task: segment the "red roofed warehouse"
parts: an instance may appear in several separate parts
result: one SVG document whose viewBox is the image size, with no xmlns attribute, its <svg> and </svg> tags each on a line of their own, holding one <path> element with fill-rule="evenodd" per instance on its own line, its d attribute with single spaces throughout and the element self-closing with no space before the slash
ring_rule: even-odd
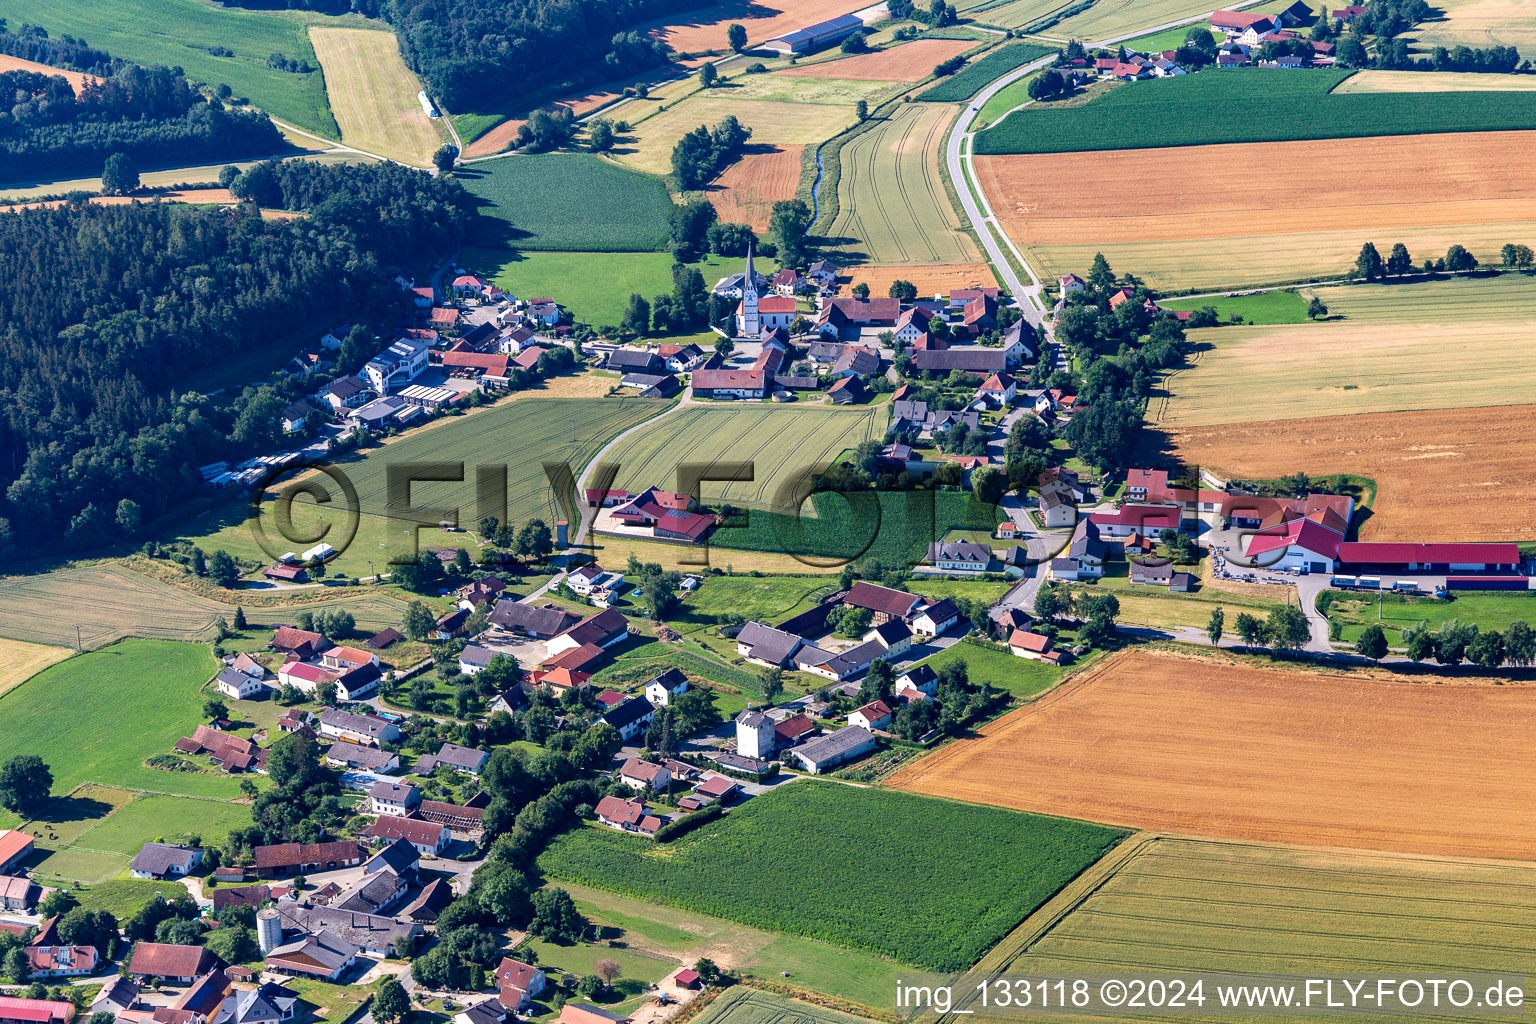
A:
<svg viewBox="0 0 1536 1024">
<path fill-rule="evenodd" d="M 1341 567 L 1358 571 L 1386 571 L 1435 573 L 1456 572 L 1517 572 L 1521 562 L 1517 544 L 1437 543 L 1340 543 L 1338 554 Z"/>
</svg>

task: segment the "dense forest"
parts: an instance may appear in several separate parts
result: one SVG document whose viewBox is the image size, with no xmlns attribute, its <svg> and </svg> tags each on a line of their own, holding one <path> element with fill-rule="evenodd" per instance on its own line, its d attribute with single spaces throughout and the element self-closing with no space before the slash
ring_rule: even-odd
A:
<svg viewBox="0 0 1536 1024">
<path fill-rule="evenodd" d="M 132 537 L 141 525 L 200 490 L 196 465 L 244 455 L 269 438 L 271 423 L 250 424 L 247 395 L 221 407 L 196 391 L 201 375 L 235 352 L 292 335 L 296 347 L 318 320 L 383 322 L 405 303 L 387 281 L 381 265 L 409 255 L 413 262 L 441 261 L 460 241 L 473 209 L 456 183 L 391 165 L 267 167 L 292 194 L 267 197 L 309 212 L 303 218 L 263 221 L 252 204 L 233 211 L 166 204 L 95 205 L 83 203 L 0 214 L 0 525 L 0 557 L 21 546 L 45 548 L 66 540 L 76 547 Z"/>
<path fill-rule="evenodd" d="M 74 40 L 53 41 L 31 28 L 20 35 L 0 31 L 0 50 L 32 60 L 62 62 L 71 70 L 86 69 L 104 76 L 88 82 L 78 95 L 63 76 L 20 70 L 0 74 L 0 180 L 23 180 L 99 174 L 108 155 L 121 152 L 140 164 L 205 162 L 271 154 L 283 148 L 283 139 L 264 113 L 228 107 L 217 96 L 207 97 L 177 69 L 123 64 Z"/>
<path fill-rule="evenodd" d="M 616 79 L 667 61 L 667 48 L 634 28 L 641 23 L 705 5 L 704 0 L 232 0 L 242 6 L 262 8 L 294 7 L 336 14 L 352 11 L 384 19 L 395 28 L 408 64 L 424 79 L 429 92 L 451 111 L 484 111 L 567 84 L 577 86 Z"/>
<path fill-rule="evenodd" d="M 18 31 L 10 31 L 5 19 L 0 18 L 0 52 L 5 54 L 67 70 L 104 77 L 112 76 L 127 63 L 66 34 L 57 38 L 50 37 L 44 28 L 24 24 Z"/>
</svg>

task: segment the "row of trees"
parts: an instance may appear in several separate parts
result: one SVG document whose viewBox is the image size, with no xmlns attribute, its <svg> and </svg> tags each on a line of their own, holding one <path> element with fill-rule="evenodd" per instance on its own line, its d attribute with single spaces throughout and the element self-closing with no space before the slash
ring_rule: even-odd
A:
<svg viewBox="0 0 1536 1024">
<path fill-rule="evenodd" d="M 1354 266 L 1354 275 L 1367 281 L 1372 281 L 1415 273 L 1466 272 L 1476 269 L 1481 265 L 1477 257 L 1460 244 L 1452 244 L 1443 257 L 1425 259 L 1421 265 L 1416 265 L 1404 243 L 1395 243 L 1385 260 L 1373 243 L 1367 242 L 1362 247 Z M 1536 264 L 1536 255 L 1530 246 L 1518 243 L 1507 243 L 1500 249 L 1501 266 L 1512 269 L 1528 269 Z"/>
</svg>

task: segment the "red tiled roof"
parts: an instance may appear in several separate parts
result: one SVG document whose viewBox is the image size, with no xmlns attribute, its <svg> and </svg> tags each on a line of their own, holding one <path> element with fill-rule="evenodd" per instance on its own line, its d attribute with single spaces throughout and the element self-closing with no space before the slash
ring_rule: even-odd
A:
<svg viewBox="0 0 1536 1024">
<path fill-rule="evenodd" d="M 1050 637 L 1020 629 L 1015 629 L 1010 635 L 1008 642 L 1009 647 L 1019 647 L 1032 652 L 1043 653 L 1050 648 L 1052 642 Z"/>
<path fill-rule="evenodd" d="M 212 953 L 202 947 L 196 946 L 145 942 L 141 941 L 134 946 L 129 969 L 132 974 L 139 975 L 173 977 L 194 977 L 204 972 L 216 959 Z"/>
<path fill-rule="evenodd" d="M 645 815 L 645 806 L 637 801 L 628 801 L 612 796 L 602 797 L 594 811 L 600 820 L 622 824 L 638 824 Z"/>
<path fill-rule="evenodd" d="M 762 390 L 766 385 L 766 372 L 759 370 L 696 370 L 692 376 L 692 384 L 695 390 L 739 389 L 746 390 Z"/>
<path fill-rule="evenodd" d="M 414 845 L 434 846 L 438 844 L 444 831 L 444 826 L 431 822 L 388 815 L 380 815 L 368 832 L 369 836 L 391 840 L 405 838 Z"/>
<path fill-rule="evenodd" d="M 317 650 L 327 643 L 321 634 L 288 626 L 280 626 L 275 632 L 269 646 L 281 650 L 294 650 L 307 643 Z"/>
<path fill-rule="evenodd" d="M 921 599 L 911 594 L 858 580 L 844 597 L 844 603 L 866 608 L 895 617 L 904 618 L 920 603 Z"/>
<path fill-rule="evenodd" d="M 1520 560 L 1518 545 L 1511 543 L 1420 543 L 1352 542 L 1339 544 L 1338 558 L 1345 563 L 1405 564 L 1411 562 L 1424 564 L 1518 564 Z"/>
<path fill-rule="evenodd" d="M 1178 529 L 1182 516 L 1181 510 L 1173 507 L 1140 505 L 1132 504 L 1124 506 L 1116 512 L 1091 513 L 1090 520 L 1097 525 L 1133 525 L 1143 530 Z"/>
</svg>

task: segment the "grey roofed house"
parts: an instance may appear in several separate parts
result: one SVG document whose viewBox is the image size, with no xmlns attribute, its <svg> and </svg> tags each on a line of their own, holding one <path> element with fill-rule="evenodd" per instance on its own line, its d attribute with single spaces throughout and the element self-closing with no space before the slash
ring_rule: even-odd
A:
<svg viewBox="0 0 1536 1024">
<path fill-rule="evenodd" d="M 363 865 L 364 875 L 380 872 L 387 868 L 401 876 L 416 868 L 420 858 L 419 850 L 407 839 L 401 836 L 372 856 Z"/>
<path fill-rule="evenodd" d="M 841 679 L 856 673 L 884 654 L 886 649 L 878 640 L 870 640 L 839 653 L 826 663 L 826 668 L 836 674 Z"/>
<path fill-rule="evenodd" d="M 400 911 L 398 916 L 414 921 L 435 922 L 442 910 L 453 900 L 453 893 L 448 883 L 443 878 L 436 878 L 425 886 L 413 901 Z"/>
<path fill-rule="evenodd" d="M 897 400 L 892 403 L 893 425 L 898 422 L 903 422 L 920 428 L 928 416 L 927 402 L 919 400 Z"/>
<path fill-rule="evenodd" d="M 888 648 L 897 643 L 912 636 L 912 632 L 903 621 L 896 619 L 891 619 L 869 630 L 884 647 Z"/>
<path fill-rule="evenodd" d="M 1006 329 L 1003 336 L 1002 348 L 1006 349 L 1012 347 L 1019 342 L 1024 328 L 1028 323 L 1021 318 Z M 1023 341 L 1024 359 L 1032 359 L 1035 354 L 1035 347 L 1028 341 Z"/>
<path fill-rule="evenodd" d="M 986 374 L 1007 370 L 1006 356 L 1003 349 L 976 345 L 937 350 L 917 350 L 911 356 L 913 365 L 919 370 L 946 373 L 957 369 L 967 373 Z"/>
<path fill-rule="evenodd" d="M 462 664 L 474 666 L 481 668 L 487 667 L 496 656 L 504 656 L 499 652 L 485 646 L 476 644 L 469 644 L 460 652 L 459 660 Z"/>
<path fill-rule="evenodd" d="M 841 763 L 876 746 L 873 734 L 860 726 L 851 726 L 841 730 L 816 738 L 797 748 L 793 748 L 791 752 L 807 770 L 816 773 Z"/>
<path fill-rule="evenodd" d="M 279 985 L 269 982 L 251 990 L 236 990 L 225 998 L 207 1024 L 276 1024 L 293 1018 L 299 997 L 297 993 Z"/>
<path fill-rule="evenodd" d="M 340 739 L 325 751 L 325 757 L 341 761 L 351 767 L 366 768 L 373 771 L 388 771 L 398 766 L 398 755 L 381 749 Z"/>
<path fill-rule="evenodd" d="M 817 341 L 811 343 L 807 348 L 807 358 L 814 362 L 823 363 L 833 363 L 840 357 L 848 346 L 840 342 Z"/>
<path fill-rule="evenodd" d="M 646 716 L 654 713 L 655 709 L 643 695 L 637 695 L 614 707 L 602 715 L 598 720 L 620 730 L 639 721 Z"/>
<path fill-rule="evenodd" d="M 398 738 L 398 727 L 386 720 L 372 715 L 357 714 L 328 707 L 319 717 L 320 725 L 368 736 L 374 742 Z"/>
<path fill-rule="evenodd" d="M 1067 552 L 1070 557 L 1077 558 L 1089 556 L 1103 560 L 1107 549 L 1105 544 L 1100 538 L 1098 526 L 1086 515 L 1078 520 Z"/>
<path fill-rule="evenodd" d="M 375 426 L 389 420 L 410 406 L 399 396 L 392 395 L 377 399 L 353 410 L 348 421 L 362 426 Z"/>
<path fill-rule="evenodd" d="M 506 599 L 498 602 L 488 619 L 492 624 L 502 629 L 541 638 L 546 638 L 565 631 L 580 621 L 580 617 L 570 612 L 552 605 L 532 605 Z"/>
<path fill-rule="evenodd" d="M 508 714 L 514 714 L 529 707 L 531 702 L 526 691 L 522 689 L 521 685 L 514 685 L 496 696 L 488 707 L 488 711 L 492 713 L 502 711 Z"/>
<path fill-rule="evenodd" d="M 461 1017 L 468 1024 L 500 1024 L 507 1019 L 508 1011 L 495 997 L 491 997 L 462 1011 L 454 1018 L 457 1022 Z"/>
<path fill-rule="evenodd" d="M 852 373 L 862 376 L 867 376 L 877 371 L 880 364 L 880 359 L 877 353 L 857 346 L 846 346 L 833 365 L 833 373 Z"/>
<path fill-rule="evenodd" d="M 1005 565 L 1017 567 L 1024 567 L 1032 564 L 1032 559 L 1026 547 L 1017 544 L 1008 548 L 1005 552 L 1002 559 Z M 1053 559 L 1053 565 L 1058 562 L 1064 559 Z"/>
<path fill-rule="evenodd" d="M 1173 569 L 1171 563 L 1165 563 L 1158 565 L 1146 565 L 1132 560 L 1130 567 L 1130 578 L 1132 583 L 1141 583 L 1155 585 L 1166 585 L 1170 583 L 1173 575 Z"/>
<path fill-rule="evenodd" d="M 326 973 L 335 973 L 358 954 L 360 947 L 326 929 L 313 934 L 308 934 L 298 940 L 276 948 L 267 954 L 268 961 L 283 960 L 289 957 L 299 958 L 308 964 L 318 965 Z"/>
<path fill-rule="evenodd" d="M 980 423 L 980 413 L 974 410 L 931 410 L 924 423 L 924 429 L 935 431 L 948 429 L 957 423 L 963 423 L 969 430 L 976 430 Z"/>
<path fill-rule="evenodd" d="M 941 562 L 954 562 L 977 566 L 984 569 L 992 561 L 992 553 L 989 547 L 970 541 L 941 541 L 930 544 L 928 555 L 931 562 L 936 565 Z"/>
<path fill-rule="evenodd" d="M 423 934 L 422 926 L 413 922 L 402 922 L 390 917 L 342 910 L 321 906 L 310 906 L 279 900 L 277 907 L 285 930 L 310 933 L 327 930 L 370 953 L 390 953 L 395 939 L 401 936 L 417 937 Z"/>
<path fill-rule="evenodd" d="M 144 845 L 129 867 L 132 872 L 139 872 L 158 877 L 164 877 L 171 874 L 184 875 L 193 870 L 201 858 L 201 851 L 194 848 L 179 845 L 150 842 Z"/>
<path fill-rule="evenodd" d="M 801 669 L 824 666 L 835 657 L 834 653 L 810 643 L 805 643 L 794 653 L 793 662 L 796 667 Z"/>
<path fill-rule="evenodd" d="M 773 665 L 783 666 L 804 642 L 800 636 L 782 631 L 752 620 L 743 626 L 736 638 L 739 647 L 745 647 L 744 656 Z"/>
<path fill-rule="evenodd" d="M 661 366 L 661 362 L 655 351 L 627 348 L 616 348 L 607 356 L 606 368 L 612 370 L 649 372 Z"/>
<path fill-rule="evenodd" d="M 444 742 L 436 755 L 421 758 L 417 766 L 418 773 L 430 772 L 439 764 L 445 764 L 456 769 L 473 774 L 477 774 L 489 758 L 489 754 L 481 750 Z"/>
<path fill-rule="evenodd" d="M 398 873 L 388 868 L 374 872 L 360 883 L 349 888 L 328 905 L 333 909 L 371 914 L 381 913 L 391 907 L 403 895 Z"/>
<path fill-rule="evenodd" d="M 137 1002 L 142 987 L 130 978 L 118 976 L 103 986 L 89 1009 L 91 1013 L 106 1012 L 120 1015 L 122 1011 L 133 1008 Z"/>
</svg>

